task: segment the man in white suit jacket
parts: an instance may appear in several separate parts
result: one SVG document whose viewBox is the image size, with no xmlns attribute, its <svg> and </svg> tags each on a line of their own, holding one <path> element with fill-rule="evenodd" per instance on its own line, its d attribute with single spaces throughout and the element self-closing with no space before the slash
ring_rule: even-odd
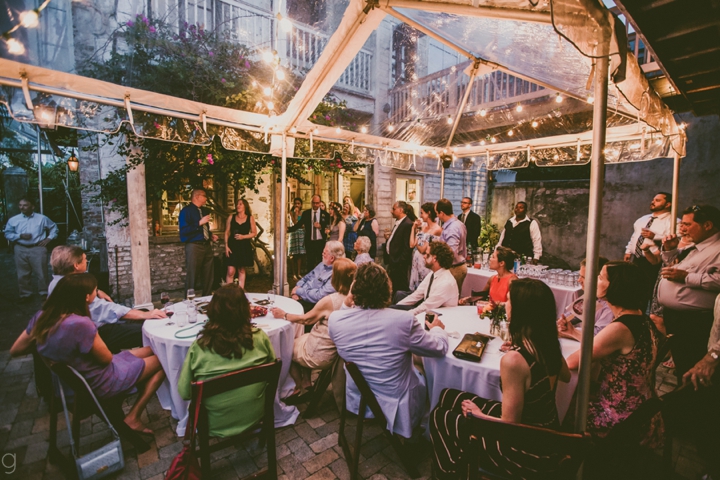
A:
<svg viewBox="0 0 720 480">
<path fill-rule="evenodd" d="M 443 357 L 448 349 L 448 336 L 440 319 L 427 324 L 430 330 L 426 331 L 423 325 L 417 322 L 410 312 L 386 308 L 391 302 L 391 288 L 388 276 L 383 268 L 372 262 L 359 267 L 346 304 L 353 307 L 333 312 L 329 318 L 329 332 L 341 358 L 357 365 L 376 397 L 388 421 L 387 429 L 409 439 L 414 428 L 418 426 L 423 416 L 427 398 L 425 379 L 413 366 L 412 354 L 433 357 Z M 358 413 L 360 393 L 349 375 L 346 390 L 346 402 L 349 412 Z"/>
</svg>

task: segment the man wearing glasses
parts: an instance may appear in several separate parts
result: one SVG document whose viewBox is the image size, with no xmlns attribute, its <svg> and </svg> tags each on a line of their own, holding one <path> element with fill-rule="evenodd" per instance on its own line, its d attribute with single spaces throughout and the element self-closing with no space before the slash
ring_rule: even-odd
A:
<svg viewBox="0 0 720 480">
<path fill-rule="evenodd" d="M 458 220 L 466 226 L 467 234 L 467 243 L 474 252 L 478 247 L 478 241 L 481 229 L 481 220 L 479 215 L 472 211 L 472 199 L 469 197 L 463 197 L 461 204 L 462 213 L 458 216 Z"/>
<path fill-rule="evenodd" d="M 322 262 L 322 254 L 327 238 L 325 229 L 330 223 L 330 217 L 328 213 L 321 209 L 321 199 L 319 195 L 314 195 L 311 200 L 312 208 L 303 212 L 299 221 L 292 226 L 288 228 L 288 232 L 293 232 L 303 227 L 305 231 L 305 244 L 307 259 L 307 269 L 312 270 Z"/>
</svg>

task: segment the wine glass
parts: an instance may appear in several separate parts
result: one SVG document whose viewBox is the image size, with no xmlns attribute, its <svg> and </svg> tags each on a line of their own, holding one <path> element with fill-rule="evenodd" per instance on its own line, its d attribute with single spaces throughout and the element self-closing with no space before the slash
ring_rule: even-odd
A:
<svg viewBox="0 0 720 480">
<path fill-rule="evenodd" d="M 275 294 L 274 290 L 269 290 L 268 293 L 268 299 L 269 305 L 273 305 L 275 301 Z"/>
<path fill-rule="evenodd" d="M 162 305 L 166 305 L 169 301 L 169 293 L 167 292 L 162 292 L 160 296 L 160 301 Z"/>
<path fill-rule="evenodd" d="M 195 290 L 193 289 L 188 289 L 187 292 L 187 298 L 190 302 L 191 301 L 195 298 Z"/>
</svg>

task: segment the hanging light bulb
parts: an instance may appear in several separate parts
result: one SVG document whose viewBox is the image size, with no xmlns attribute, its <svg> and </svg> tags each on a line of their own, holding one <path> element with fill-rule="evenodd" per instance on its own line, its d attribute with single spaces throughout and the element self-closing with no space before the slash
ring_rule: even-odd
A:
<svg viewBox="0 0 720 480">
<path fill-rule="evenodd" d="M 480 143 L 481 146 L 484 146 L 486 144 L 485 140 L 481 140 Z"/>
<path fill-rule="evenodd" d="M 319 129 L 316 127 L 313 131 L 313 133 L 314 135 L 318 135 L 319 133 Z"/>
<path fill-rule="evenodd" d="M 270 87 L 264 87 L 263 90 L 264 95 L 267 96 L 271 96 L 272 94 L 272 88 Z"/>
<path fill-rule="evenodd" d="M 537 121 L 532 121 L 531 125 L 533 128 L 537 128 L 539 125 Z"/>
<path fill-rule="evenodd" d="M 446 120 L 449 125 L 452 125 L 453 124 L 453 120 L 451 116 L 449 115 L 448 114 L 447 120 Z"/>
<path fill-rule="evenodd" d="M 11 38 L 6 41 L 7 45 L 8 53 L 15 55 L 21 55 L 25 53 L 25 48 L 23 44 L 14 38 Z"/>
<path fill-rule="evenodd" d="M 255 87 L 257 86 L 257 81 L 255 80 L 252 81 L 252 86 Z"/>
<path fill-rule="evenodd" d="M 37 10 L 26 11 L 21 13 L 19 17 L 21 25 L 26 28 L 34 28 L 38 26 L 39 22 L 39 16 Z"/>
<path fill-rule="evenodd" d="M 481 117 L 485 117 L 487 114 L 487 110 L 485 109 L 481 109 L 480 111 L 480 115 Z"/>
<path fill-rule="evenodd" d="M 274 102 L 270 101 L 268 101 L 267 104 L 267 108 L 270 110 L 274 110 Z"/>
<path fill-rule="evenodd" d="M 286 17 L 282 17 L 279 13 L 278 15 L 279 19 L 279 25 L 281 29 L 285 32 L 288 32 L 292 31 L 293 25 L 290 19 Z"/>
<path fill-rule="evenodd" d="M 361 133 L 366 134 L 368 132 L 368 128 L 366 126 L 362 126 L 361 129 Z"/>
<path fill-rule="evenodd" d="M 269 50 L 266 50 L 262 52 L 262 59 L 267 63 L 272 63 L 274 59 L 274 57 L 273 52 Z"/>
<path fill-rule="evenodd" d="M 491 139 L 491 143 L 496 143 L 497 141 L 496 137 L 493 136 Z"/>
<path fill-rule="evenodd" d="M 395 128 L 393 124 L 389 124 L 387 128 L 387 129 L 389 132 L 393 132 Z"/>
<path fill-rule="evenodd" d="M 508 134 L 508 136 L 512 137 L 514 134 L 514 130 L 509 130 L 507 134 Z"/>
<path fill-rule="evenodd" d="M 587 97 L 587 103 L 592 104 L 594 103 L 594 97 L 591 95 Z"/>
<path fill-rule="evenodd" d="M 289 131 L 292 135 L 293 134 L 297 133 L 297 128 L 295 127 L 291 127 Z"/>
<path fill-rule="evenodd" d="M 341 128 L 339 127 L 338 127 L 335 129 L 335 133 L 338 134 L 342 133 L 341 132 Z"/>
<path fill-rule="evenodd" d="M 519 104 L 517 105 L 515 110 L 519 113 L 523 111 L 523 109 L 522 105 Z"/>
<path fill-rule="evenodd" d="M 281 69 L 278 68 L 278 69 L 275 73 L 276 78 L 281 81 L 285 79 L 286 77 L 285 72 Z"/>
<path fill-rule="evenodd" d="M 560 94 L 561 93 L 557 93 L 555 101 L 558 103 L 562 103 L 564 99 L 563 98 Z"/>
</svg>

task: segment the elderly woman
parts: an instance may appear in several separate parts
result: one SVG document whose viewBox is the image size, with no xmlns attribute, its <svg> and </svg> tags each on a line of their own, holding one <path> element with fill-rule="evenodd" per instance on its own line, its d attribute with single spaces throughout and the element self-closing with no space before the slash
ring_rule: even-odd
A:
<svg viewBox="0 0 720 480">
<path fill-rule="evenodd" d="M 357 253 L 357 255 L 355 259 L 355 263 L 358 267 L 365 263 L 374 262 L 373 258 L 369 255 L 369 251 L 371 247 L 371 243 L 370 238 L 365 236 L 361 236 L 355 241 L 354 248 Z"/>
<path fill-rule="evenodd" d="M 275 318 L 282 318 L 291 322 L 306 325 L 312 325 L 312 331 L 295 339 L 293 350 L 293 362 L 290 368 L 290 374 L 295 381 L 296 389 L 288 399 L 299 397 L 311 386 L 311 369 L 325 369 L 331 366 L 337 357 L 337 350 L 328 333 L 328 317 L 332 312 L 340 309 L 348 293 L 357 268 L 353 262 L 346 258 L 338 258 L 333 262 L 331 283 L 336 292 L 326 296 L 317 303 L 312 310 L 302 315 L 290 314 L 279 308 L 274 308 L 270 311 Z"/>
<path fill-rule="evenodd" d="M 229 283 L 216 291 L 207 309 L 208 321 L 195 342 L 189 348 L 178 381 L 178 390 L 181 397 L 190 401 L 192 392 L 191 385 L 192 381 L 204 380 L 253 366 L 261 365 L 275 360 L 275 353 L 268 336 L 263 330 L 253 327 L 251 323 L 250 305 L 242 288 Z M 265 385 L 256 384 L 243 387 L 214 396 L 204 403 L 207 410 L 210 435 L 220 437 L 228 437 L 242 433 L 262 418 L 264 407 L 264 397 Z"/>
</svg>

